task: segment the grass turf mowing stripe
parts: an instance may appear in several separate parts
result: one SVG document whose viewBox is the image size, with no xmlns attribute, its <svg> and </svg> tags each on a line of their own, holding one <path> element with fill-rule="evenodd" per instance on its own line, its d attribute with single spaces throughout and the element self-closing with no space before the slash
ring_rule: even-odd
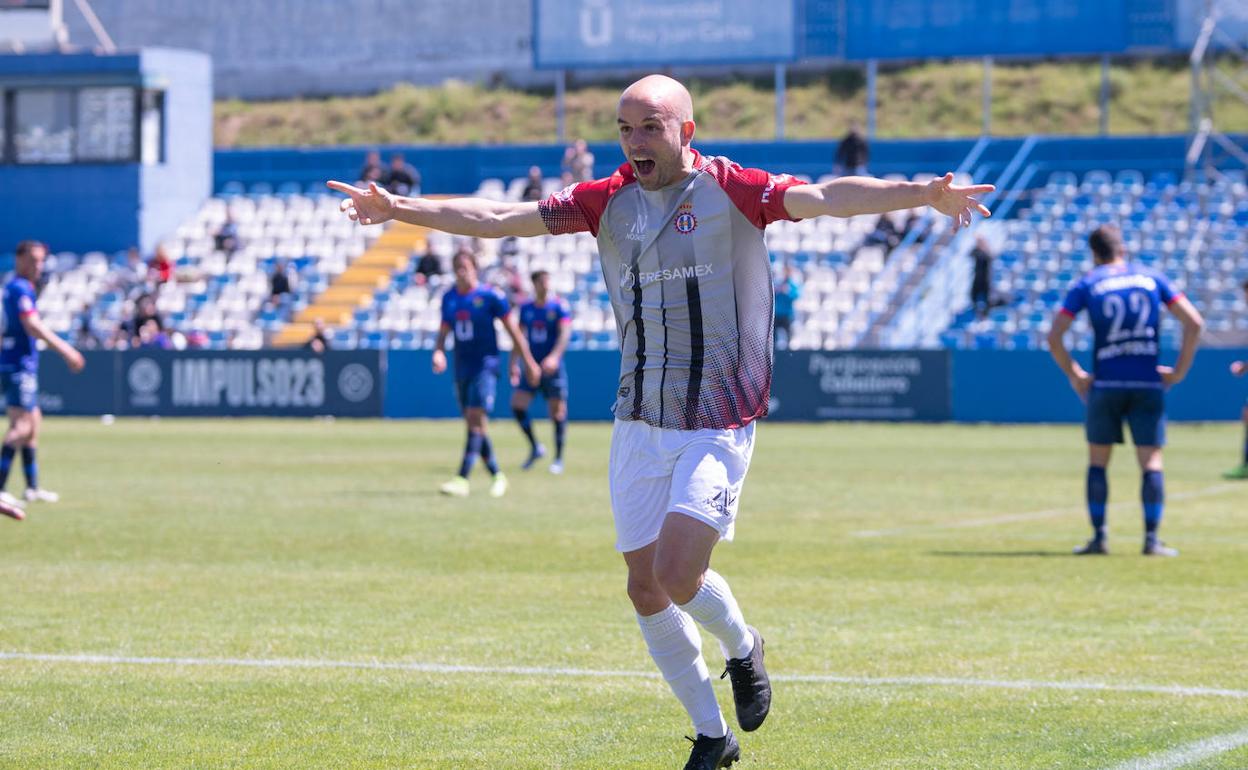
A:
<svg viewBox="0 0 1248 770">
<path fill-rule="evenodd" d="M 852 532 L 851 536 L 869 538 L 950 529 L 969 528 L 1038 520 L 1085 511 L 1087 507 L 1071 505 L 1066 507 L 949 522 L 874 530 L 863 530 Z M 1168 496 L 1167 502 L 1175 502 L 1217 495 L 1240 487 L 1228 484 L 1218 484 L 1203 489 Z M 1108 509 L 1139 508 L 1139 501 L 1124 500 L 1110 503 Z"/>
<path fill-rule="evenodd" d="M 219 658 L 121 656 L 93 654 L 47 654 L 26 652 L 0 651 L 0 660 L 94 665 L 211 666 L 287 669 L 346 669 L 400 671 L 442 674 L 477 674 L 585 678 L 660 678 L 658 672 L 564 668 L 558 667 L 488 666 L 395 661 L 348 661 L 313 659 Z M 770 677 L 775 681 L 795 683 L 840 684 L 871 687 L 888 686 L 918 686 L 1118 692 L 1248 699 L 1248 690 L 1195 686 L 1144 684 L 1118 684 L 1095 682 L 1036 680 L 1006 680 L 929 676 L 869 677 L 826 674 L 777 674 Z"/>
<path fill-rule="evenodd" d="M 1237 749 L 1248 744 L 1248 729 L 1240 732 L 1215 736 L 1190 743 L 1162 753 L 1133 760 L 1114 766 L 1110 770 L 1168 770 L 1181 767 Z"/>
</svg>

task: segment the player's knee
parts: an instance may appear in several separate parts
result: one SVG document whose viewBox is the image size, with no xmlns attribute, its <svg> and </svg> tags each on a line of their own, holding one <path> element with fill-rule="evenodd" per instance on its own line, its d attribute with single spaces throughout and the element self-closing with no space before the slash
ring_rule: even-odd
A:
<svg viewBox="0 0 1248 770">
<path fill-rule="evenodd" d="M 659 585 L 667 596 L 674 602 L 678 604 L 684 604 L 691 600 L 696 594 L 700 587 L 702 572 L 692 568 L 684 561 L 657 559 L 655 567 L 655 576 Z"/>
<path fill-rule="evenodd" d="M 653 575 L 638 575 L 630 573 L 627 583 L 627 591 L 629 598 L 637 612 L 642 615 L 649 615 L 663 610 L 670 601 L 667 595 L 662 589 Z"/>
</svg>

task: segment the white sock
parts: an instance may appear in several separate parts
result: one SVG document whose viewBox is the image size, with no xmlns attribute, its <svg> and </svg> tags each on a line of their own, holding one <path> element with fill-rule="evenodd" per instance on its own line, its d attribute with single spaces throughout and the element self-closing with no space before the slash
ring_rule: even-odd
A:
<svg viewBox="0 0 1248 770">
<path fill-rule="evenodd" d="M 704 575 L 703 585 L 689 602 L 679 606 L 717 639 L 726 659 L 743 658 L 750 654 L 754 643 L 737 602 L 724 578 L 709 568 Z"/>
<path fill-rule="evenodd" d="M 695 622 L 673 604 L 664 610 L 651 616 L 637 616 L 642 635 L 651 656 L 665 679 L 690 716 L 697 734 L 717 738 L 725 736 L 727 727 L 716 699 L 707 667 L 701 653 L 701 639 Z"/>
</svg>

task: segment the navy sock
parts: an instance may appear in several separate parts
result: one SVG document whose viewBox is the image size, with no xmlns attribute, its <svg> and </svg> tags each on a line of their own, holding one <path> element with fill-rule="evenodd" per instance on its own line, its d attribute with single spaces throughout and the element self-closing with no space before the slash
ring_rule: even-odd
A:
<svg viewBox="0 0 1248 770">
<path fill-rule="evenodd" d="M 481 434 L 480 454 L 489 472 L 493 475 L 499 473 L 499 467 L 493 455 L 492 444 L 488 436 L 484 434 Z"/>
<path fill-rule="evenodd" d="M 1089 466 L 1087 473 L 1086 494 L 1089 514 L 1095 537 L 1099 539 L 1105 539 L 1105 529 L 1106 509 L 1108 497 L 1108 483 L 1105 467 Z"/>
<path fill-rule="evenodd" d="M 16 448 L 8 444 L 4 444 L 2 450 L 0 450 L 0 490 L 4 490 L 13 460 L 16 454 Z"/>
<path fill-rule="evenodd" d="M 530 444 L 531 450 L 535 451 L 537 443 L 533 433 L 531 420 L 527 411 L 523 409 L 513 409 L 513 413 L 520 427 Z"/>
<path fill-rule="evenodd" d="M 21 451 L 24 474 L 26 478 L 28 488 L 38 489 L 38 469 L 36 457 L 36 447 L 24 446 Z"/>
<path fill-rule="evenodd" d="M 556 459 L 562 459 L 565 441 L 567 420 L 554 420 L 555 433 Z"/>
<path fill-rule="evenodd" d="M 1141 493 L 1147 537 L 1151 540 L 1156 538 L 1156 533 L 1163 517 L 1164 499 L 1164 480 L 1162 471 L 1144 471 L 1142 480 Z"/>
<path fill-rule="evenodd" d="M 475 462 L 477 455 L 481 453 L 483 436 L 482 434 L 469 431 L 459 473 L 460 476 L 467 478 Z"/>
</svg>

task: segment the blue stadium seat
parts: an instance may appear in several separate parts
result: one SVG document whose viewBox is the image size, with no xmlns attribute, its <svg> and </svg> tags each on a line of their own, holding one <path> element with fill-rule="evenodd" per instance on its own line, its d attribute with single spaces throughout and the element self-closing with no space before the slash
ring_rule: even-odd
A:
<svg viewBox="0 0 1248 770">
<path fill-rule="evenodd" d="M 246 189 L 244 185 L 241 181 L 232 180 L 226 182 L 222 185 L 221 190 L 218 194 L 219 197 L 226 198 L 234 197 L 246 194 Z"/>
<path fill-rule="evenodd" d="M 384 348 L 388 346 L 388 333 L 381 331 L 374 331 L 364 334 L 359 341 L 359 347 L 372 350 Z"/>
<path fill-rule="evenodd" d="M 400 331 L 392 334 L 390 339 L 389 346 L 396 349 L 413 349 L 419 347 L 419 338 L 416 332 L 408 331 Z"/>
<path fill-rule="evenodd" d="M 273 194 L 273 188 L 271 184 L 267 182 L 256 182 L 251 184 L 247 194 L 254 197 L 268 196 Z"/>
<path fill-rule="evenodd" d="M 288 181 L 280 184 L 276 190 L 277 197 L 287 198 L 300 195 L 302 194 L 302 187 L 299 182 Z"/>
</svg>

